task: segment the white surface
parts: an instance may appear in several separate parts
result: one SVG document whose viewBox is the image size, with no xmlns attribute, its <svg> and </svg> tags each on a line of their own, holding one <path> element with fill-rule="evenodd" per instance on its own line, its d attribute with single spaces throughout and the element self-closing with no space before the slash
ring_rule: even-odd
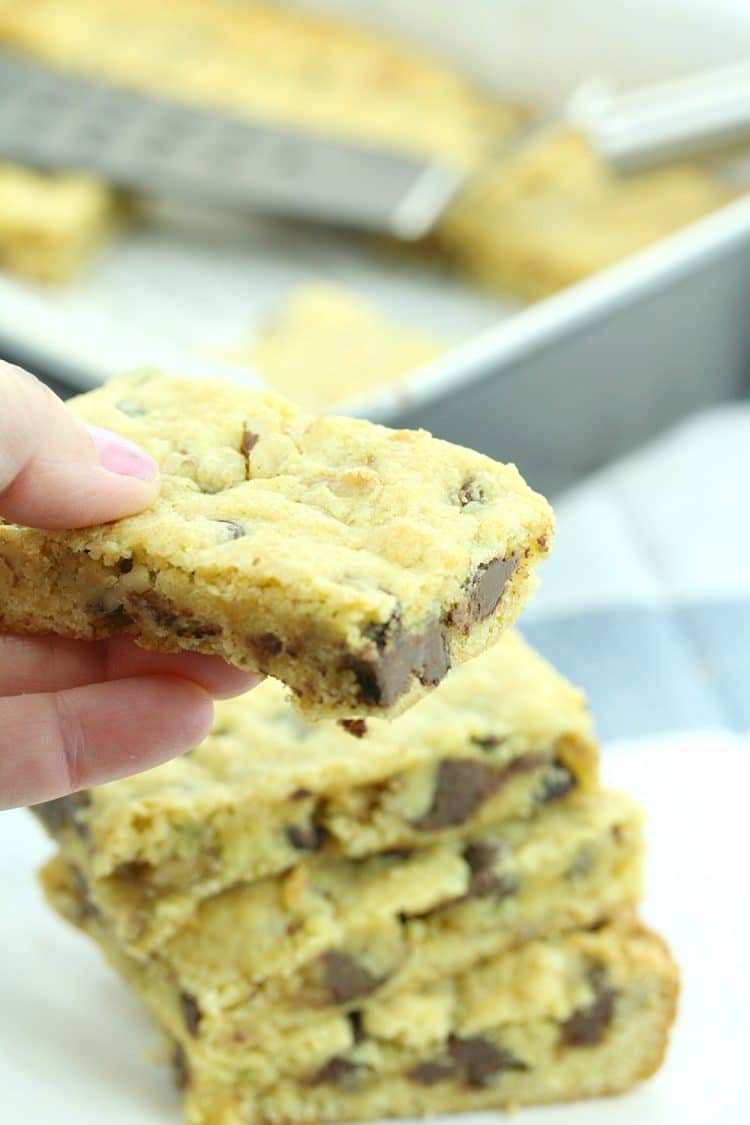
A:
<svg viewBox="0 0 750 1125">
<path fill-rule="evenodd" d="M 483 297 L 411 263 L 377 258 L 345 240 L 257 222 L 239 232 L 210 226 L 185 238 L 178 224 L 148 226 L 127 232 L 79 284 L 61 290 L 27 285 L 0 276 L 0 344 L 44 368 L 89 385 L 115 372 L 147 362 L 189 374 L 241 374 L 217 361 L 217 353 L 235 348 L 291 285 L 314 279 L 344 282 L 415 324 L 438 329 L 448 340 L 470 340 L 413 382 L 415 400 L 443 392 L 489 356 L 497 368 L 537 342 L 541 347 L 571 323 L 600 315 L 614 304 L 612 287 L 640 285 L 669 271 L 669 259 L 639 257 L 634 274 L 609 273 L 525 312 L 489 334 L 483 331 L 503 320 L 513 304 Z M 318 0 L 317 5 L 372 19 L 445 55 L 496 88 L 527 99 L 558 97 L 606 61 L 607 73 L 622 84 L 736 59 L 750 51 L 750 10 L 726 0 L 635 0 L 626 6 L 594 0 L 465 0 L 459 22 L 450 0 L 378 0 Z M 689 269 L 693 254 L 700 258 L 714 237 L 722 239 L 721 215 L 719 225 L 707 227 L 696 243 L 674 241 L 675 262 Z M 398 397 L 387 393 L 359 407 L 383 419 L 396 410 Z M 731 214 L 730 235 L 748 228 L 750 215 L 739 209 Z"/>
<path fill-rule="evenodd" d="M 611 1101 L 525 1111 L 507 1120 L 524 1125 L 742 1125 L 749 1121 L 750 1095 L 747 1049 L 750 1038 L 750 978 L 746 956 L 750 943 L 750 906 L 747 896 L 747 795 L 750 790 L 750 742 L 709 733 L 700 736 L 651 740 L 610 747 L 605 760 L 605 780 L 631 792 L 647 809 L 649 846 L 646 920 L 665 933 L 682 968 L 683 994 L 679 1017 L 665 1067 L 657 1077 L 630 1095 Z M 178 1103 L 164 1072 L 148 1061 L 146 1053 L 153 1036 L 137 1004 L 104 966 L 92 945 L 53 917 L 42 902 L 32 874 L 51 849 L 27 812 L 0 813 L 0 929 L 4 937 L 0 979 L 0 1119 L 9 1125 L 164 1125 L 179 1121 Z M 465 1122 L 498 1122 L 495 1113 L 460 1119 Z"/>
<path fill-rule="evenodd" d="M 524 615 L 524 621 L 612 606 L 668 607 L 681 603 L 742 596 L 750 598 L 750 524 L 747 519 L 746 487 L 750 477 L 750 404 L 736 403 L 701 413 L 634 454 L 601 471 L 568 492 L 555 506 L 558 526 L 555 548 L 543 569 L 541 586 Z"/>
</svg>

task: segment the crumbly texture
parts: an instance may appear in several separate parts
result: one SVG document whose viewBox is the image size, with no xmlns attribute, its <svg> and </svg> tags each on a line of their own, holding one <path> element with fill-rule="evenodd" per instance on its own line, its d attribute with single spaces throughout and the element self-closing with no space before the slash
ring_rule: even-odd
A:
<svg viewBox="0 0 750 1125">
<path fill-rule="evenodd" d="M 620 1092 L 653 1072 L 660 1063 L 675 1010 L 678 982 L 675 966 L 662 942 L 633 923 L 626 912 L 612 924 L 534 940 L 471 964 L 468 970 L 444 970 L 437 979 L 384 997 L 364 997 L 346 1010 L 319 1009 L 314 1023 L 294 1028 L 264 1025 L 260 1039 L 244 1037 L 235 1020 L 243 1002 L 226 1012 L 226 1041 L 205 1042 L 207 1027 L 222 1018 L 207 1012 L 189 992 L 165 1008 L 164 999 L 175 986 L 171 971 L 153 962 L 142 966 L 127 956 L 108 935 L 66 864 L 59 858 L 49 863 L 42 874 L 46 895 L 59 913 L 94 936 L 115 968 L 140 995 L 163 1032 L 178 1084 L 185 1092 L 186 1117 L 190 1125 L 246 1125 L 262 1122 L 372 1119 L 570 1099 Z M 363 984 L 349 968 L 346 982 Z"/>
<path fill-rule="evenodd" d="M 711 172 L 698 166 L 676 165 L 631 176 L 616 176 L 580 135 L 562 127 L 499 157 L 474 177 L 441 220 L 434 238 L 463 272 L 482 284 L 535 299 L 587 277 L 714 210 L 729 200 L 730 193 Z"/>
<path fill-rule="evenodd" d="M 0 268 L 30 279 L 57 282 L 71 278 L 116 225 L 124 209 L 117 196 L 98 180 L 81 174 L 45 174 L 6 163 L 0 163 Z"/>
<path fill-rule="evenodd" d="M 335 406 L 379 390 L 437 357 L 447 346 L 426 333 L 390 318 L 369 302 L 343 287 L 319 283 L 298 287 L 291 292 L 276 317 L 261 326 L 255 339 L 248 345 L 222 357 L 230 362 L 253 367 L 272 389 L 284 394 L 307 410 L 316 411 Z"/>
<path fill-rule="evenodd" d="M 43 532 L 0 523 L 0 626 L 14 632 L 50 632 L 86 639 L 128 633 L 145 647 L 161 651 L 190 650 L 218 654 L 236 665 L 275 676 L 291 687 L 299 707 L 311 715 L 345 717 L 398 713 L 441 681 L 451 666 L 486 649 L 517 616 L 534 585 L 533 569 L 549 550 L 553 520 L 547 501 L 527 487 L 515 468 L 433 438 L 423 431 L 393 431 L 364 421 L 302 415 L 288 401 L 214 380 L 178 380 L 148 371 L 122 377 L 70 403 L 77 417 L 118 432 L 140 444 L 160 462 L 162 494 L 147 511 L 116 523 L 75 532 Z"/>
<path fill-rule="evenodd" d="M 359 860 L 314 857 L 278 877 L 237 886 L 196 906 L 187 895 L 150 899 L 136 882 L 92 880 L 71 847 L 66 852 L 85 888 L 85 902 L 130 957 L 161 964 L 206 1015 L 205 1035 L 221 1037 L 225 1011 L 243 1000 L 236 1025 L 245 1035 L 274 1021 L 287 1023 L 316 1017 L 324 1006 L 398 989 L 471 964 L 477 958 L 538 934 L 598 922 L 636 901 L 640 890 L 642 847 L 640 815 L 633 803 L 621 795 L 596 793 L 547 808 L 532 818 L 466 833 L 459 839 Z M 164 1003 L 175 1007 L 174 988 Z"/>
<path fill-rule="evenodd" d="M 455 837 L 470 829 L 530 815 L 534 810 L 567 800 L 570 794 L 593 791 L 597 782 L 597 749 L 583 696 L 512 630 L 487 652 L 455 669 L 437 689 L 394 723 L 378 718 L 344 727 L 330 720 L 307 725 L 295 714 L 278 682 L 268 680 L 242 698 L 218 703 L 212 733 L 196 750 L 150 771 L 35 807 L 36 811 L 60 846 L 93 880 L 124 879 L 141 887 L 146 898 L 187 891 L 193 904 L 236 883 L 275 874 L 312 855 L 356 857 Z"/>
</svg>

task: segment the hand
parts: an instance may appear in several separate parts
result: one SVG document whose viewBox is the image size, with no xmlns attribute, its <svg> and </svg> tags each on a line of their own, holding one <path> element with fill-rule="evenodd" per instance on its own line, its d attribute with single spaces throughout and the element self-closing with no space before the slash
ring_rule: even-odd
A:
<svg viewBox="0 0 750 1125">
<path fill-rule="evenodd" d="M 209 731 L 213 714 L 212 700 L 241 693 L 253 685 L 255 678 L 215 658 L 196 654 L 164 655 L 148 653 L 124 637 L 107 642 L 79 642 L 53 637 L 0 636 L 0 808 L 35 803 L 151 767 L 197 744 Z M 0 361 L 0 519 L 44 529 L 77 528 L 121 518 L 146 508 L 158 494 L 158 466 L 142 450 L 111 433 L 82 426 L 62 405 L 58 399 L 33 377 Z"/>
</svg>

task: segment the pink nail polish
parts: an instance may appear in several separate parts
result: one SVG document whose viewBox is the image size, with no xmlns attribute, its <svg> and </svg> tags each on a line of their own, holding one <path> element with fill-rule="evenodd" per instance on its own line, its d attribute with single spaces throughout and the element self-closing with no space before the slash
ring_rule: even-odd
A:
<svg viewBox="0 0 750 1125">
<path fill-rule="evenodd" d="M 155 461 L 135 444 L 109 430 L 88 424 L 87 429 L 95 446 L 102 466 L 112 472 L 148 481 L 154 480 L 158 473 L 158 467 Z"/>
</svg>

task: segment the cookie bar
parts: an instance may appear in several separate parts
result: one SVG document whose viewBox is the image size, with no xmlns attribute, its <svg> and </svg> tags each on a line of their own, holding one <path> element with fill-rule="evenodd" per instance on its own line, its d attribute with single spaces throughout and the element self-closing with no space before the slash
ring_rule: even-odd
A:
<svg viewBox="0 0 750 1125">
<path fill-rule="evenodd" d="M 186 1090 L 186 1118 L 194 1125 L 243 1125 L 248 1122 L 356 1119 L 429 1113 L 616 1093 L 653 1071 L 661 1059 L 676 1000 L 677 972 L 661 943 L 623 918 L 620 923 L 528 942 L 472 964 L 468 971 L 442 964 L 433 980 L 385 996 L 362 993 L 347 1007 L 318 1009 L 314 1023 L 291 1027 L 272 1022 L 249 1037 L 242 1030 L 243 1003 L 218 1011 L 216 989 L 207 993 L 214 1007 L 202 1009 L 192 993 L 169 1000 L 182 981 L 155 960 L 141 964 L 126 955 L 107 931 L 70 867 L 57 857 L 41 873 L 46 896 L 61 915 L 92 934 L 118 972 L 139 993 L 164 1034 L 180 1087 Z M 222 1027 L 226 1030 L 206 1044 L 209 1022 Z M 212 958 L 203 964 L 218 977 L 220 959 Z M 348 982 L 357 981 L 350 967 Z"/>
<path fill-rule="evenodd" d="M 277 681 L 267 680 L 242 698 L 217 704 L 213 732 L 194 752 L 146 772 L 34 808 L 62 849 L 90 878 L 139 885 L 146 900 L 184 891 L 194 903 L 229 886 L 283 871 L 312 854 L 361 856 L 457 836 L 468 829 L 528 815 L 536 809 L 565 801 L 570 793 L 591 791 L 597 783 L 597 750 L 584 698 L 512 629 L 484 654 L 462 665 L 395 723 L 380 718 L 353 725 L 363 752 L 354 744 L 351 731 L 330 720 L 308 725 L 298 718 Z"/>
<path fill-rule="evenodd" d="M 0 42 L 43 58 L 52 64 L 160 93 L 170 97 L 344 136 L 354 136 L 439 157 L 461 167 L 469 167 L 490 152 L 516 119 L 516 111 L 487 97 L 452 68 L 361 24 L 269 3 L 238 4 L 223 0 L 71 0 L 36 0 L 31 4 L 0 4 Z"/>
<path fill-rule="evenodd" d="M 311 715 L 360 716 L 402 711 L 442 680 L 452 665 L 483 650 L 517 617 L 534 584 L 533 570 L 549 549 L 553 522 L 548 503 L 525 484 L 515 468 L 415 431 L 394 431 L 357 419 L 308 417 L 284 400 L 217 381 L 180 380 L 149 371 L 124 376 L 72 401 L 72 409 L 82 420 L 112 429 L 139 443 L 159 461 L 162 474 L 162 492 L 150 510 L 116 523 L 75 532 L 53 533 L 0 524 L 0 627 L 15 632 L 51 632 L 85 639 L 127 633 L 146 647 L 162 651 L 191 650 L 217 654 L 242 667 L 274 675 L 293 689 L 299 708 Z"/>
<path fill-rule="evenodd" d="M 508 156 L 498 158 L 479 173 L 442 219 L 436 237 L 439 244 L 465 274 L 485 285 L 536 299 L 592 274 L 697 219 L 727 202 L 731 195 L 715 176 L 700 166 L 678 165 L 618 178 L 594 152 L 583 137 L 567 129 L 556 129 Z"/>
<path fill-rule="evenodd" d="M 34 280 L 47 281 L 65 281 L 77 272 L 92 252 L 114 228 L 123 210 L 118 198 L 94 178 L 80 174 L 48 174 L 29 170 L 12 164 L 0 163 L 0 268 Z"/>
<path fill-rule="evenodd" d="M 253 367 L 272 389 L 287 396 L 306 410 L 317 411 L 378 391 L 438 356 L 447 346 L 424 332 L 396 321 L 356 294 L 340 286 L 313 284 L 296 288 L 288 296 L 278 314 L 260 327 L 256 337 L 250 344 L 223 357 L 231 362 Z"/>
<path fill-rule="evenodd" d="M 312 858 L 281 876 L 238 886 L 196 905 L 186 894 L 149 899 L 136 883 L 91 880 L 68 852 L 85 894 L 85 902 L 130 957 L 145 960 L 151 955 L 207 1015 L 203 1031 L 210 1036 L 214 1013 L 241 1000 L 242 1028 L 264 1027 L 269 1020 L 304 1020 L 328 1005 L 399 988 L 461 966 L 533 934 L 596 922 L 636 901 L 640 890 L 642 847 L 640 813 L 632 802 L 617 793 L 580 796 L 531 818 L 468 833 L 460 839 L 360 860 Z"/>
</svg>

